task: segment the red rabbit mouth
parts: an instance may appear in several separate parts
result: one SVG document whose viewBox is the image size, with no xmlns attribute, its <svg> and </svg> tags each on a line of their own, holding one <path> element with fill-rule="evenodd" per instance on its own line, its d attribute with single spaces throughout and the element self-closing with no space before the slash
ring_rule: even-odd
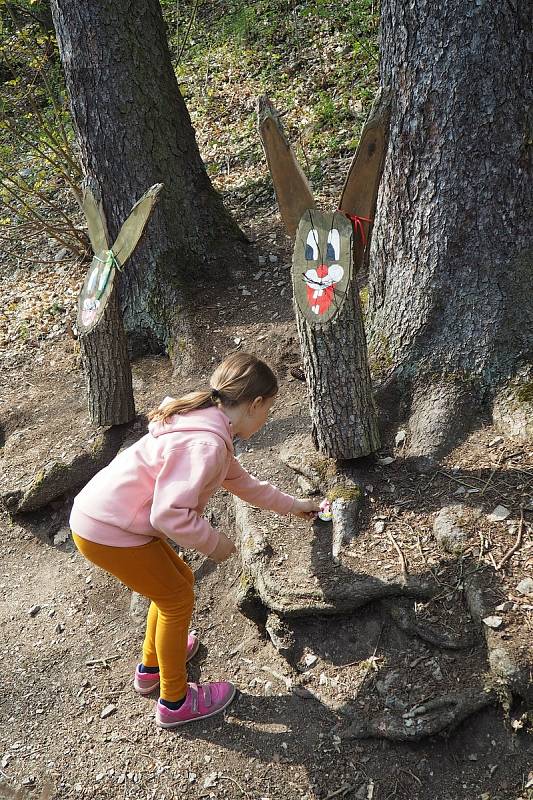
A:
<svg viewBox="0 0 533 800">
<path fill-rule="evenodd" d="M 336 285 L 342 278 L 344 274 L 343 268 L 339 264 L 334 264 L 330 266 L 322 264 L 316 270 L 312 269 L 307 271 L 304 276 L 307 286 L 307 300 L 312 311 L 318 316 L 323 315 L 330 307 L 334 298 L 334 289 Z"/>
</svg>

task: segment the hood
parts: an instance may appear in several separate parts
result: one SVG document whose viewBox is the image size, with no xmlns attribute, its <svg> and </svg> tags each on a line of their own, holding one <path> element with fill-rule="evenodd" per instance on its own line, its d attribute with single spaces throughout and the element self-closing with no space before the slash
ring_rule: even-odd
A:
<svg viewBox="0 0 533 800">
<path fill-rule="evenodd" d="M 171 433 L 197 431 L 207 431 L 215 434 L 224 440 L 229 450 L 233 453 L 233 443 L 230 419 L 218 408 L 213 406 L 187 412 L 183 414 L 175 414 L 165 422 L 155 421 L 150 422 L 148 428 L 150 434 L 156 438 Z M 162 402 L 161 407 L 175 398 L 167 397 Z"/>
</svg>

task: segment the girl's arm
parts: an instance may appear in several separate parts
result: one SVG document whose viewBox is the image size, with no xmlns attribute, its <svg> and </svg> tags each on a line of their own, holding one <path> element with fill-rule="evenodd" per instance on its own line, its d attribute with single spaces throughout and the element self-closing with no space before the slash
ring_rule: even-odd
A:
<svg viewBox="0 0 533 800">
<path fill-rule="evenodd" d="M 245 470 L 240 464 L 235 457 L 233 457 L 225 479 L 222 485 L 226 489 L 243 500 L 257 507 L 275 512 L 282 515 L 291 513 L 296 499 L 291 495 L 285 493 L 266 481 L 260 481 Z"/>
</svg>

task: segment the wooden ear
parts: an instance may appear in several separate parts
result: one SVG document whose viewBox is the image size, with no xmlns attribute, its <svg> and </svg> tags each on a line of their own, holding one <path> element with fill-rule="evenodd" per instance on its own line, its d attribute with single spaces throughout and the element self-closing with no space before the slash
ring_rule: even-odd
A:
<svg viewBox="0 0 533 800">
<path fill-rule="evenodd" d="M 258 98 L 258 128 L 272 178 L 280 212 L 287 231 L 293 239 L 301 218 L 305 210 L 315 207 L 315 203 L 306 177 L 298 163 L 290 144 L 287 139 L 280 121 L 278 113 L 266 96 Z"/>
<path fill-rule="evenodd" d="M 82 207 L 87 223 L 88 229 L 88 233 L 92 248 L 95 254 L 109 249 L 107 225 L 99 191 L 95 182 L 87 177 L 84 182 L 82 197 Z"/>
<path fill-rule="evenodd" d="M 144 231 L 152 211 L 156 204 L 160 192 L 164 184 L 155 184 L 148 189 L 134 206 L 126 220 L 123 224 L 111 249 L 119 266 L 122 266 L 131 255 L 138 243 Z"/>
<path fill-rule="evenodd" d="M 362 218 L 359 224 L 365 236 L 357 238 L 355 246 L 357 267 L 361 265 L 366 242 L 366 236 L 371 223 L 364 220 L 373 220 L 380 181 L 387 147 L 391 109 L 391 90 L 387 87 L 383 87 L 379 91 L 361 135 L 359 145 L 350 166 L 338 208 L 347 214 Z"/>
</svg>

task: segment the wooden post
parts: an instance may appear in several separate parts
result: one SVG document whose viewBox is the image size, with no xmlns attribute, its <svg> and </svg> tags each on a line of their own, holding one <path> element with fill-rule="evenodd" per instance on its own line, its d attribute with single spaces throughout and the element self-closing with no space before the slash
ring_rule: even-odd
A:
<svg viewBox="0 0 533 800">
<path fill-rule="evenodd" d="M 314 444 L 321 453 L 336 459 L 354 459 L 370 454 L 380 446 L 370 372 L 368 367 L 364 327 L 353 265 L 353 225 L 342 213 L 325 214 L 315 211 L 305 213 L 297 230 L 294 248 L 292 274 L 296 317 L 308 390 Z M 316 254 L 312 251 L 316 240 Z"/>
<path fill-rule="evenodd" d="M 266 97 L 260 99 L 258 108 L 259 130 L 273 180 L 282 217 L 288 232 L 294 239 L 292 274 L 296 318 L 309 397 L 313 440 L 319 451 L 332 458 L 349 460 L 367 455 L 379 448 L 380 444 L 359 294 L 355 280 L 354 251 L 358 267 L 362 264 L 368 240 L 368 227 L 374 211 L 387 137 L 389 97 L 379 98 L 361 135 L 361 142 L 348 174 L 339 211 L 325 215 L 315 209 L 310 188 L 282 128 L 279 115 Z"/>
</svg>

